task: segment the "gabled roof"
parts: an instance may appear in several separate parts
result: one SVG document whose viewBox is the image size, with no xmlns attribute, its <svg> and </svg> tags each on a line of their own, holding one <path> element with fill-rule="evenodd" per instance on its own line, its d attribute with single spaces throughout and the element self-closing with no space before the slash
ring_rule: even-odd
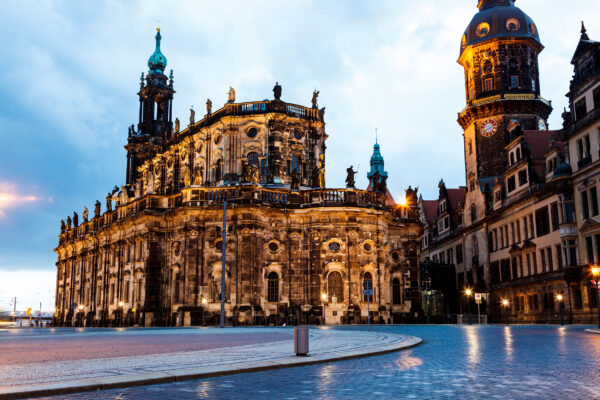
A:
<svg viewBox="0 0 600 400">
<path fill-rule="evenodd" d="M 437 201 L 439 200 L 422 200 L 423 206 L 423 211 L 425 214 L 426 221 L 430 224 L 433 223 L 437 215 L 439 202 Z"/>
<path fill-rule="evenodd" d="M 539 162 L 544 160 L 549 147 L 550 140 L 553 139 L 556 145 L 558 146 L 561 153 L 564 157 L 565 144 L 557 140 L 561 131 L 556 130 L 552 131 L 526 130 L 523 133 L 524 138 L 529 147 L 533 161 Z"/>
<path fill-rule="evenodd" d="M 448 199 L 450 204 L 450 208 L 452 212 L 451 217 L 455 227 L 458 225 L 459 218 L 459 210 L 461 209 L 464 202 L 465 192 L 466 194 L 466 188 L 462 187 L 458 188 L 446 189 L 448 194 Z"/>
</svg>

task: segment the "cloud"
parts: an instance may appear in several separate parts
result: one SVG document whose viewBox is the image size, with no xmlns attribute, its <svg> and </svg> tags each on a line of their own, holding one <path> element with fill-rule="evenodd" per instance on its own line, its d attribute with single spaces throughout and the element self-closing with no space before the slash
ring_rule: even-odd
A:
<svg viewBox="0 0 600 400">
<path fill-rule="evenodd" d="M 43 200 L 42 198 L 32 195 L 24 194 L 20 193 L 18 188 L 16 184 L 9 182 L 4 182 L 0 181 L 0 219 L 5 218 L 9 209 L 15 208 L 23 206 L 27 203 L 37 202 Z"/>
</svg>

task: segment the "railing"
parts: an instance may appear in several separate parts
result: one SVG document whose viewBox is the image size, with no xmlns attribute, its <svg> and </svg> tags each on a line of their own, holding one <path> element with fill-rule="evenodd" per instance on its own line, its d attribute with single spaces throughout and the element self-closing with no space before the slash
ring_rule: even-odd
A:
<svg viewBox="0 0 600 400">
<path fill-rule="evenodd" d="M 222 108 L 210 114 L 205 115 L 203 119 L 189 126 L 178 135 L 171 140 L 177 141 L 184 137 L 191 135 L 197 132 L 202 128 L 212 125 L 216 121 L 227 116 L 240 116 L 254 114 L 281 113 L 294 117 L 315 121 L 323 121 L 323 117 L 318 109 L 310 108 L 299 105 L 285 103 L 285 102 L 275 100 L 270 101 L 243 103 L 228 103 Z"/>
<path fill-rule="evenodd" d="M 298 190 L 265 188 L 258 185 L 244 185 L 232 187 L 189 187 L 176 194 L 165 196 L 150 194 L 110 211 L 60 235 L 59 244 L 96 231 L 117 221 L 133 217 L 142 212 L 161 212 L 181 206 L 188 207 L 200 207 L 221 204 L 226 200 L 233 203 L 270 205 L 278 207 L 297 208 L 341 206 L 354 206 L 384 210 L 393 211 L 396 218 L 404 219 L 412 218 L 412 214 L 404 210 L 391 210 L 387 203 L 387 198 L 385 194 L 354 189 L 316 189 Z"/>
<path fill-rule="evenodd" d="M 568 137 L 573 134 L 585 128 L 600 119 L 600 107 L 596 107 L 595 109 L 588 113 L 582 118 L 577 120 L 569 125 L 570 126 L 565 127 L 565 136 Z"/>
</svg>

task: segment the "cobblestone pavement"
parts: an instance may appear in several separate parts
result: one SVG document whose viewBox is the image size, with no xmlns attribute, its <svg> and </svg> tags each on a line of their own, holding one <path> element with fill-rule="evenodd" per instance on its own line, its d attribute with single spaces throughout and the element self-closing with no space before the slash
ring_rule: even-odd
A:
<svg viewBox="0 0 600 400">
<path fill-rule="evenodd" d="M 373 327 L 374 330 L 419 336 L 424 339 L 424 343 L 416 348 L 387 355 L 302 367 L 166 384 L 119 389 L 48 398 L 87 399 L 322 399 L 575 399 L 600 399 L 600 336 L 584 332 L 585 327 L 517 326 L 397 326 L 393 327 Z"/>
</svg>

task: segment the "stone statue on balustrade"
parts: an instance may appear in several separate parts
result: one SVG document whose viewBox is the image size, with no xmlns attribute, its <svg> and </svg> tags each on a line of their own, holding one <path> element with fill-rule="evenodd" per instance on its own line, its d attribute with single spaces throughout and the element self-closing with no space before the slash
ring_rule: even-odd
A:
<svg viewBox="0 0 600 400">
<path fill-rule="evenodd" d="M 106 197 L 106 211 L 110 212 L 111 210 L 112 212 L 112 194 L 109 192 Z"/>
<path fill-rule="evenodd" d="M 72 221 L 70 216 L 68 216 L 66 222 L 66 230 L 70 230 L 72 226 Z"/>
<path fill-rule="evenodd" d="M 353 170 L 353 166 L 350 166 L 347 170 L 346 187 L 349 188 L 355 188 L 355 174 L 358 172 Z"/>
<path fill-rule="evenodd" d="M 66 230 L 66 228 L 65 221 L 61 219 L 60 228 L 61 235 L 62 234 L 64 234 Z"/>
<path fill-rule="evenodd" d="M 89 220 L 89 214 L 88 210 L 86 206 L 84 206 L 82 215 L 83 219 L 83 223 L 87 223 Z"/>
<path fill-rule="evenodd" d="M 234 103 L 236 98 L 236 93 L 232 86 L 229 86 L 228 99 L 228 103 Z"/>
<path fill-rule="evenodd" d="M 73 225 L 74 227 L 78 227 L 79 225 L 79 217 L 76 211 L 75 213 L 74 211 L 73 216 Z"/>
<path fill-rule="evenodd" d="M 243 161 L 242 170 L 242 179 L 244 183 L 248 183 L 251 181 L 252 177 L 251 167 L 247 161 Z"/>
<path fill-rule="evenodd" d="M 207 113 L 209 116 L 212 112 L 212 101 L 209 99 L 208 98 L 206 102 L 206 107 Z"/>
<path fill-rule="evenodd" d="M 282 91 L 282 87 L 276 81 L 276 84 L 273 89 L 274 96 L 275 100 L 279 100 L 281 99 Z"/>
<path fill-rule="evenodd" d="M 178 133 L 180 132 L 180 121 L 177 117 L 175 120 L 175 132 Z"/>
<path fill-rule="evenodd" d="M 320 93 L 320 91 L 316 91 L 316 89 L 313 93 L 312 100 L 311 99 L 312 104 L 312 108 L 314 109 L 318 109 L 318 97 Z"/>
<path fill-rule="evenodd" d="M 295 190 L 299 190 L 300 184 L 301 182 L 300 175 L 296 169 L 292 170 L 291 179 L 290 189 Z"/>
<path fill-rule="evenodd" d="M 94 213 L 94 217 L 96 218 L 100 217 L 101 211 L 101 204 L 97 199 L 95 203 Z"/>
<path fill-rule="evenodd" d="M 190 109 L 190 125 L 193 125 L 195 122 L 195 111 L 192 106 Z"/>
</svg>

